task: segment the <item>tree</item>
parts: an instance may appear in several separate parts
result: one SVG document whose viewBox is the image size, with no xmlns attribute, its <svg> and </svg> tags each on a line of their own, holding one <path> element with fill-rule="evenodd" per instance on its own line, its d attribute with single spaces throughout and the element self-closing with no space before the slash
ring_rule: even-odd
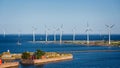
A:
<svg viewBox="0 0 120 68">
<path fill-rule="evenodd" d="M 42 58 L 40 57 L 42 56 L 46 53 L 43 51 L 39 50 L 38 49 L 35 53 L 36 58 L 38 59 Z"/>
<path fill-rule="evenodd" d="M 23 52 L 22 55 L 22 59 L 29 59 L 30 57 L 30 53 L 28 52 Z"/>
</svg>

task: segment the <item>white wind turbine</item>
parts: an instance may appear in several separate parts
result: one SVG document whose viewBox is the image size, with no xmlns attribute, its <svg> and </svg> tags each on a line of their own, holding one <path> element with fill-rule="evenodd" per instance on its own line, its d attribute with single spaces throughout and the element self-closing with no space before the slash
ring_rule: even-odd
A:
<svg viewBox="0 0 120 68">
<path fill-rule="evenodd" d="M 33 42 L 34 44 L 36 40 L 35 39 L 35 30 L 37 30 L 37 28 L 33 27 L 32 26 L 33 30 Z"/>
<path fill-rule="evenodd" d="M 86 28 L 87 36 L 87 43 L 89 46 L 90 41 L 89 43 L 89 31 L 93 31 L 89 28 L 89 24 L 87 22 L 87 30 Z"/>
<path fill-rule="evenodd" d="M 60 45 L 62 42 L 62 37 L 63 29 L 62 31 L 63 25 L 63 23 L 60 28 Z"/>
<path fill-rule="evenodd" d="M 46 25 L 45 26 L 45 41 L 47 44 L 48 38 L 48 30 L 51 30 L 49 29 L 48 29 Z"/>
<path fill-rule="evenodd" d="M 116 25 L 112 24 L 114 25 L 104 25 L 108 28 L 109 38 L 109 46 L 111 43 L 111 28 L 112 28 Z"/>
</svg>

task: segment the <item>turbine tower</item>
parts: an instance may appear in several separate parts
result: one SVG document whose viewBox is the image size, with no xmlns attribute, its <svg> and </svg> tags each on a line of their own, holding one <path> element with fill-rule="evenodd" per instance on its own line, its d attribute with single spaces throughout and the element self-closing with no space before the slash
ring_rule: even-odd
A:
<svg viewBox="0 0 120 68">
<path fill-rule="evenodd" d="M 48 30 L 49 30 L 45 24 L 45 40 L 46 44 L 48 40 Z"/>
<path fill-rule="evenodd" d="M 89 31 L 91 31 L 90 27 L 89 29 L 89 24 L 87 22 L 87 30 L 86 28 L 87 36 L 87 43 L 89 46 L 90 41 L 89 43 Z"/>
<path fill-rule="evenodd" d="M 112 28 L 116 25 L 112 24 L 114 25 L 104 25 L 108 28 L 109 38 L 109 46 L 111 43 L 111 28 Z"/>
<path fill-rule="evenodd" d="M 62 36 L 63 30 L 62 32 L 63 25 L 63 23 L 60 28 L 60 45 L 62 42 Z"/>
<path fill-rule="evenodd" d="M 35 32 L 36 28 L 35 27 L 31 27 L 33 28 L 33 43 L 35 43 Z"/>
</svg>

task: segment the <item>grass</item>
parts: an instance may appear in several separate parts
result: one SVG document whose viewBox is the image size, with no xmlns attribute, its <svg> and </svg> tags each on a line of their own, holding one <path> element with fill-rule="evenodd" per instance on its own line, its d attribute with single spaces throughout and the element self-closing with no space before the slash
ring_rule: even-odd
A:
<svg viewBox="0 0 120 68">
<path fill-rule="evenodd" d="M 64 54 L 66 53 L 62 54 L 64 53 L 51 52 L 46 52 L 45 55 L 47 58 L 53 58 L 66 56 L 71 56 L 73 54 Z"/>
<path fill-rule="evenodd" d="M 109 45 L 109 42 L 107 41 L 100 40 L 102 41 L 98 40 L 100 41 L 90 41 L 89 45 L 101 45 L 102 46 Z M 79 45 L 84 44 L 86 45 L 87 44 L 86 41 L 64 41 L 65 44 L 81 44 Z M 111 46 L 120 46 L 120 41 L 111 41 Z"/>
</svg>

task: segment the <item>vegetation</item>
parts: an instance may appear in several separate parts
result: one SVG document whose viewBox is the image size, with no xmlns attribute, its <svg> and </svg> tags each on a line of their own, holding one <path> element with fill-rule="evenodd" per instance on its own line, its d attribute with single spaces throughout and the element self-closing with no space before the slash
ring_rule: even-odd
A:
<svg viewBox="0 0 120 68">
<path fill-rule="evenodd" d="M 22 59 L 29 59 L 30 55 L 30 53 L 28 52 L 23 52 L 22 55 Z"/>
<path fill-rule="evenodd" d="M 23 52 L 22 55 L 22 59 L 32 59 L 33 57 L 39 59 L 45 54 L 45 52 L 40 50 L 36 50 L 36 52 L 32 53 L 34 52 Z"/>
<path fill-rule="evenodd" d="M 36 58 L 39 59 L 45 54 L 45 52 L 40 50 L 37 50 L 35 53 Z"/>
<path fill-rule="evenodd" d="M 26 52 L 22 53 L 22 59 L 40 59 L 44 57 L 49 58 L 54 58 L 59 57 L 68 56 L 72 54 L 66 54 L 54 52 L 45 52 L 40 50 L 36 50 L 36 52 Z"/>
<path fill-rule="evenodd" d="M 45 56 L 47 56 L 47 58 L 53 58 L 62 57 L 65 56 L 63 57 L 67 56 L 71 56 L 72 54 L 63 53 L 51 52 L 47 52 L 46 51 Z"/>
<path fill-rule="evenodd" d="M 115 45 L 119 45 L 120 47 L 120 41 L 116 42 L 113 42 L 110 44 Z"/>
</svg>

